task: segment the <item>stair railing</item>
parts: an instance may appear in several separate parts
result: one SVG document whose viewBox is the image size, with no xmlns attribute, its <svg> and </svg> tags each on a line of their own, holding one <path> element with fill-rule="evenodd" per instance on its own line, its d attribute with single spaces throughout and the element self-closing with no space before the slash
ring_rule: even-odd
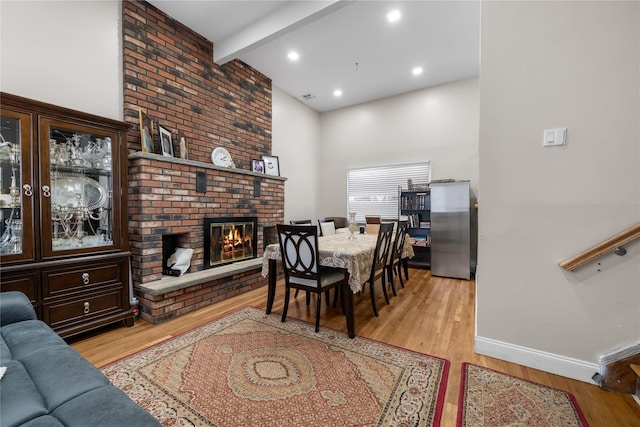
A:
<svg viewBox="0 0 640 427">
<path fill-rule="evenodd" d="M 561 267 L 568 271 L 572 271 L 586 263 L 608 252 L 612 251 L 618 255 L 623 255 L 627 252 L 622 246 L 640 237 L 640 223 L 639 223 L 584 251 L 559 263 Z"/>
</svg>

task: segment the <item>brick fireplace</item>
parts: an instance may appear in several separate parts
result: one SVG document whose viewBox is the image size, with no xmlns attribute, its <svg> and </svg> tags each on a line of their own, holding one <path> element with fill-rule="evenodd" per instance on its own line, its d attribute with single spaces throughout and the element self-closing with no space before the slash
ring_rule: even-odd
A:
<svg viewBox="0 0 640 427">
<path fill-rule="evenodd" d="M 129 156 L 129 203 L 130 249 L 132 253 L 132 273 L 135 294 L 140 300 L 142 317 L 146 320 L 156 323 L 264 285 L 267 281 L 262 277 L 259 265 L 252 270 L 208 280 L 204 275 L 205 247 L 204 226 L 206 218 L 214 216 L 225 217 L 255 217 L 257 226 L 255 233 L 256 254 L 259 258 L 264 251 L 265 229 L 282 222 L 284 214 L 284 186 L 285 178 L 262 175 L 245 170 L 220 168 L 207 163 L 164 157 L 156 154 L 134 153 Z M 202 277 L 201 283 L 176 288 L 172 287 L 169 292 L 153 292 L 154 286 L 167 281 L 168 277 L 163 275 L 163 240 L 164 236 L 175 236 L 178 247 L 194 249 L 190 268 L 183 278 L 195 273 Z M 196 174 L 206 172 L 206 193 L 196 192 Z M 259 195 L 254 194 L 259 186 Z"/>
<path fill-rule="evenodd" d="M 204 271 L 204 239 L 203 226 L 205 217 L 239 216 L 256 217 L 256 248 L 258 258 L 263 254 L 265 237 L 271 240 L 274 226 L 284 219 L 284 179 L 251 172 L 251 159 L 260 159 L 262 154 L 271 154 L 271 80 L 256 70 L 236 59 L 221 66 L 214 63 L 212 43 L 144 1 L 122 1 L 124 119 L 133 125 L 127 136 L 129 155 L 129 237 L 132 256 L 132 276 L 135 296 L 139 299 L 141 316 L 146 320 L 155 323 L 183 314 L 266 284 L 258 267 L 249 267 L 223 275 L 214 272 L 227 266 Z M 140 152 L 139 109 L 172 134 L 176 156 L 182 155 L 177 141 L 184 137 L 188 150 L 188 159 L 161 156 L 157 136 L 154 154 Z M 167 279 L 163 272 L 163 241 L 194 250 L 190 269 L 183 277 Z M 211 151 L 218 146 L 226 148 L 232 155 L 236 168 L 216 167 L 211 162 Z"/>
</svg>

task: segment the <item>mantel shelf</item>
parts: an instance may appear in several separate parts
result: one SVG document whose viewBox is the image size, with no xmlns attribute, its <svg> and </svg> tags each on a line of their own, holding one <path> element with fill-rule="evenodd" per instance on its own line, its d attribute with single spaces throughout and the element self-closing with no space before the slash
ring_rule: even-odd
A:
<svg viewBox="0 0 640 427">
<path fill-rule="evenodd" d="M 182 277 L 164 276 L 162 279 L 138 285 L 136 287 L 145 293 L 152 295 L 161 295 L 207 282 L 245 272 L 262 268 L 262 257 L 252 259 L 238 262 L 213 268 L 190 273 L 185 273 Z"/>
<path fill-rule="evenodd" d="M 190 166 L 234 173 L 274 180 L 287 181 L 286 177 L 268 175 L 263 173 L 258 173 L 248 170 L 237 168 L 232 168 L 217 166 L 210 163 L 167 156 L 143 152 L 139 151 L 140 152 L 133 152 L 128 155 L 128 160 L 141 159 L 145 159 L 175 164 L 189 165 Z"/>
</svg>

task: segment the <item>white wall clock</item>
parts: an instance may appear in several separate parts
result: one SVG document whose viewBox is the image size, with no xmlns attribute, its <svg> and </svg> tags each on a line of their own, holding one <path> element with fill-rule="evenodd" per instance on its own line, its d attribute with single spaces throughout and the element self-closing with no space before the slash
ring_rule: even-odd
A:
<svg viewBox="0 0 640 427">
<path fill-rule="evenodd" d="M 226 149 L 222 147 L 217 147 L 212 151 L 211 158 L 213 164 L 217 166 L 228 167 L 232 167 L 233 163 L 230 153 Z"/>
</svg>

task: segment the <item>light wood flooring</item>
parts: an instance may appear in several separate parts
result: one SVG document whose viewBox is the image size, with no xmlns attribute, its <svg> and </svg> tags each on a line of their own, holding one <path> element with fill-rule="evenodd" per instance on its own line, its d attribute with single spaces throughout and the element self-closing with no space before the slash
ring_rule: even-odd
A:
<svg viewBox="0 0 640 427">
<path fill-rule="evenodd" d="M 356 335 L 450 360 L 450 367 L 442 423 L 442 427 L 454 427 L 456 422 L 462 362 L 470 362 L 573 393 L 591 427 L 640 427 L 640 407 L 631 396 L 603 390 L 597 386 L 480 355 L 474 354 L 475 282 L 432 277 L 429 270 L 409 269 L 410 279 L 392 300 L 390 305 L 386 305 L 377 284 L 379 318 L 373 316 L 369 292 L 354 296 L 356 327 Z M 113 327 L 74 340 L 70 343 L 94 365 L 99 367 L 245 306 L 252 306 L 263 309 L 266 305 L 266 278 L 264 287 L 158 325 L 137 320 L 133 327 Z M 315 301 L 312 296 L 311 308 L 306 306 L 304 295 L 300 294 L 290 305 L 288 316 L 312 322 L 315 318 Z M 339 308 L 323 308 L 321 326 L 347 331 L 345 321 Z M 279 280 L 272 316 L 281 316 L 284 297 L 284 283 Z"/>
</svg>

